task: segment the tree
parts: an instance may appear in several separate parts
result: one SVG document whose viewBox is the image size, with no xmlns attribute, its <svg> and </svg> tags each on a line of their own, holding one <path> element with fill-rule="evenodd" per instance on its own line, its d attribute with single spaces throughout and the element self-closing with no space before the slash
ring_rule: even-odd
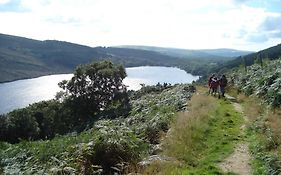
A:
<svg viewBox="0 0 281 175">
<path fill-rule="evenodd" d="M 128 103 L 127 97 L 127 93 L 126 86 L 122 82 L 126 75 L 124 67 L 120 65 L 115 65 L 109 61 L 103 61 L 101 62 L 95 62 L 91 64 L 85 65 L 81 65 L 75 70 L 74 75 L 71 80 L 67 81 L 62 81 L 59 85 L 64 91 L 64 95 L 61 94 L 60 96 L 65 98 L 65 100 L 59 100 L 61 101 L 65 101 L 72 106 L 76 115 L 77 115 L 83 120 L 88 119 L 89 116 L 92 116 L 100 112 L 106 110 L 107 106 L 111 106 L 117 102 L 124 103 Z M 117 105 L 123 107 L 127 105 L 125 105 Z"/>
<path fill-rule="evenodd" d="M 38 124 L 35 118 L 31 115 L 30 116 L 30 111 L 28 108 L 24 108 L 22 109 L 18 109 L 11 112 L 7 114 L 6 122 L 7 132 L 6 134 L 7 138 L 6 142 L 7 141 L 14 143 L 20 141 L 18 140 L 23 139 L 27 140 L 29 139 L 33 140 L 33 139 L 38 137 L 40 130 L 38 126 Z"/>
</svg>

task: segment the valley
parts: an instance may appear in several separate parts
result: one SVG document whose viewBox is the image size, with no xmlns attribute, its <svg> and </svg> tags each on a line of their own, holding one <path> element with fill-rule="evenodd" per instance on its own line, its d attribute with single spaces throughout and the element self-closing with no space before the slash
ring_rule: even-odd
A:
<svg viewBox="0 0 281 175">
<path fill-rule="evenodd" d="M 1 82 L 52 74 L 63 73 L 73 73 L 73 77 L 59 83 L 61 91 L 52 99 L 37 102 L 21 108 L 0 115 L 0 174 L 102 174 L 193 174 L 280 174 L 281 170 L 279 163 L 281 159 L 280 154 L 280 93 L 281 85 L 280 56 L 281 50 L 279 45 L 253 53 L 228 49 L 206 50 L 195 50 L 141 46 L 91 47 L 60 41 L 42 41 L 6 35 L 0 35 Z M 127 91 L 123 82 L 127 75 L 125 67 L 144 66 L 142 65 L 177 67 L 200 77 L 199 81 L 190 83 L 180 82 L 172 84 L 163 82 L 153 85 L 141 84 L 140 89 Z M 227 97 L 230 95 L 234 98 L 220 98 L 208 94 L 207 79 L 210 73 L 225 74 L 228 80 Z M 156 74 L 168 77 L 161 72 Z M 239 157 L 241 161 L 234 160 Z"/>
</svg>

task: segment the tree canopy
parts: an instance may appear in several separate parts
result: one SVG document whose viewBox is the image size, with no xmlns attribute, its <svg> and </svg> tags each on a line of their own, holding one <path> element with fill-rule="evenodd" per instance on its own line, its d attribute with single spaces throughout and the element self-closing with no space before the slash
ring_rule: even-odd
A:
<svg viewBox="0 0 281 175">
<path fill-rule="evenodd" d="M 62 81 L 59 85 L 64 91 L 64 96 L 71 104 L 75 106 L 76 112 L 83 115 L 84 117 L 88 117 L 90 115 L 94 115 L 99 112 L 104 111 L 107 107 L 111 105 L 117 101 L 126 103 L 126 87 L 122 81 L 126 77 L 126 73 L 124 67 L 120 65 L 115 65 L 109 61 L 103 61 L 101 62 L 95 62 L 91 64 L 78 66 L 74 73 L 74 75 L 71 80 L 67 81 Z"/>
<path fill-rule="evenodd" d="M 126 75 L 124 67 L 116 65 L 109 61 L 104 61 L 100 62 L 95 62 L 91 64 L 78 66 L 71 80 L 67 81 L 65 80 L 58 84 L 63 88 L 63 91 L 57 94 L 57 100 L 52 100 L 39 102 L 22 109 L 15 110 L 7 114 L 0 116 L 0 140 L 13 143 L 17 142 L 21 139 L 33 140 L 40 139 L 49 139 L 53 137 L 57 134 L 63 134 L 75 131 L 83 131 L 90 124 L 96 120 L 101 116 L 111 118 L 121 116 L 126 116 L 129 112 L 130 107 L 126 87 L 122 82 Z"/>
</svg>

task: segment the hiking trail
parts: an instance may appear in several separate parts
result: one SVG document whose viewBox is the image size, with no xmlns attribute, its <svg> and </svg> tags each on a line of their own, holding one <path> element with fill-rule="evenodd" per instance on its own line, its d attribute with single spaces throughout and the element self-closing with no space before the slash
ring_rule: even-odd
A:
<svg viewBox="0 0 281 175">
<path fill-rule="evenodd" d="M 241 175 L 250 175 L 252 171 L 250 164 L 251 160 L 251 158 L 249 150 L 249 144 L 247 141 L 243 140 L 236 145 L 233 153 L 227 158 L 220 163 L 219 162 L 219 166 L 222 170 L 224 173 L 230 172 Z M 243 112 L 243 107 L 237 102 L 235 98 L 228 95 L 226 95 L 226 97 L 232 104 L 237 112 L 241 113 L 244 118 L 244 122 L 241 126 L 240 128 L 241 128 L 242 135 L 245 135 L 246 124 L 248 121 L 247 115 L 246 117 Z"/>
</svg>

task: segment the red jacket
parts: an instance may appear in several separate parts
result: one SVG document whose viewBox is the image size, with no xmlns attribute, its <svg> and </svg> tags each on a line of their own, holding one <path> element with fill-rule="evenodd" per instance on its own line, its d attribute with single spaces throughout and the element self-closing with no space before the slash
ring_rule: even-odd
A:
<svg viewBox="0 0 281 175">
<path fill-rule="evenodd" d="M 210 86 L 212 88 L 217 88 L 219 84 L 219 80 L 213 78 L 211 81 Z"/>
</svg>

